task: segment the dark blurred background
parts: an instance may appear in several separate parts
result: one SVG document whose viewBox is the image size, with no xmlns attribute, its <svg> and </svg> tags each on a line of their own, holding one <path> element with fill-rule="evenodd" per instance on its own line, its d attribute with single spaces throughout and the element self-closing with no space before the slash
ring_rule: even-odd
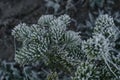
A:
<svg viewBox="0 0 120 80">
<path fill-rule="evenodd" d="M 94 22 L 96 18 L 99 14 L 108 14 L 114 17 L 115 22 L 119 27 L 120 23 L 120 0 L 0 0 L 0 59 L 5 60 L 12 61 L 14 58 L 15 49 L 14 48 L 14 39 L 12 35 L 11 37 L 11 30 L 18 24 L 22 22 L 29 24 L 37 23 L 37 21 L 41 15 L 49 14 L 53 14 L 57 16 L 65 13 L 71 16 L 72 20 L 71 24 L 69 28 L 70 29 L 77 31 L 81 31 L 83 33 L 79 34 L 81 35 L 84 40 L 85 38 L 90 36 L 91 32 L 90 32 L 91 30 L 94 26 Z"/>
</svg>

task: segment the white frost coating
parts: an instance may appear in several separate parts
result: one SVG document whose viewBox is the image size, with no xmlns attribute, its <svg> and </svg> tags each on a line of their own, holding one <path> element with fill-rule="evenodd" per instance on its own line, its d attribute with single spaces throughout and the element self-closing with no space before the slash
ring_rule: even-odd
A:
<svg viewBox="0 0 120 80">
<path fill-rule="evenodd" d="M 13 29 L 12 34 L 16 39 L 22 43 L 22 46 L 16 51 L 15 58 L 16 62 L 20 63 L 21 65 L 33 63 L 37 61 L 42 61 L 46 63 L 53 59 L 51 59 L 49 59 L 49 55 L 56 57 L 54 59 L 58 59 L 60 58 L 62 59 L 58 60 L 62 65 L 66 67 L 67 66 L 65 62 L 69 63 L 70 64 L 75 65 L 74 67 L 78 66 L 76 73 L 75 71 L 75 76 L 73 80 L 97 80 L 101 79 L 104 74 L 105 79 L 115 80 L 119 80 L 120 76 L 120 52 L 115 49 L 115 45 L 116 45 L 115 41 L 117 40 L 119 33 L 119 31 L 115 25 L 113 20 L 114 19 L 107 15 L 100 15 L 96 21 L 96 25 L 93 31 L 93 33 L 92 37 L 86 40 L 81 40 L 78 32 L 67 30 L 67 26 L 68 26 L 70 22 L 70 18 L 69 16 L 65 14 L 58 17 L 58 18 L 52 15 L 44 15 L 39 19 L 38 24 L 34 24 L 30 26 L 28 26 L 24 23 L 22 23 L 17 26 Z M 57 57 L 55 56 L 59 56 L 59 58 Z M 62 62 L 60 61 L 63 60 Z"/>
<path fill-rule="evenodd" d="M 15 26 L 14 30 L 12 30 L 12 35 L 14 35 L 14 37 L 21 41 L 24 40 L 26 35 L 31 33 L 30 30 L 30 28 L 24 23 L 20 23 L 19 25 Z"/>
<path fill-rule="evenodd" d="M 95 21 L 96 27 L 94 29 L 94 34 L 98 33 L 102 33 L 106 38 L 110 38 L 111 41 L 114 41 L 118 38 L 119 32 L 118 28 L 115 26 L 113 18 L 110 16 L 109 17 L 106 13 L 106 15 L 101 15 L 97 18 L 96 23 Z"/>
<path fill-rule="evenodd" d="M 44 26 L 49 26 L 49 23 L 56 18 L 55 16 L 51 15 L 43 15 L 39 18 L 38 23 L 39 25 Z"/>
<path fill-rule="evenodd" d="M 104 71 L 106 71 L 107 73 L 106 77 L 107 76 L 113 76 L 113 78 L 109 79 L 112 80 L 118 80 L 120 76 L 119 77 L 120 73 L 120 64 L 119 66 L 120 61 L 120 57 L 117 57 L 120 55 L 120 51 L 119 53 L 115 48 L 116 43 L 114 42 L 117 40 L 118 36 L 120 33 L 118 29 L 115 25 L 112 17 L 111 17 L 107 15 L 100 15 L 97 19 L 95 23 L 95 25 L 96 25 L 94 29 L 93 36 L 85 41 L 86 40 L 82 41 L 82 45 L 81 48 L 84 54 L 86 55 L 87 59 L 87 65 L 84 64 L 83 67 L 84 65 L 83 69 L 82 68 L 81 63 L 77 69 L 76 74 L 74 78 L 76 79 L 74 80 L 83 80 L 81 79 L 88 80 L 96 79 L 98 80 L 100 79 L 100 75 L 104 74 L 105 77 Z M 94 68 L 89 68 L 89 67 L 92 63 L 93 67 Z M 82 72 L 86 72 L 85 71 L 87 67 L 87 70 L 88 68 L 87 73 L 82 74 L 84 73 Z M 89 74 L 89 76 L 87 76 L 89 72 L 90 73 L 91 73 L 91 70 L 93 74 Z M 103 72 L 102 70 L 103 68 L 104 70 Z M 83 70 L 84 71 L 80 71 L 82 70 Z M 98 67 L 97 65 L 98 63 Z"/>
<path fill-rule="evenodd" d="M 67 59 L 67 55 L 65 58 L 66 53 L 70 54 L 69 58 L 73 59 L 72 62 L 74 59 L 74 57 L 78 57 L 73 54 L 78 49 L 77 46 L 81 44 L 77 43 L 80 42 L 80 38 L 77 32 L 71 31 L 67 31 L 67 26 L 69 25 L 70 21 L 70 17 L 68 15 L 64 14 L 65 15 L 62 15 L 57 18 L 55 16 L 51 15 L 45 15 L 41 16 L 39 20 L 38 19 L 38 24 L 34 24 L 30 26 L 28 26 L 25 24 L 20 24 L 14 28 L 12 34 L 16 39 L 21 41 L 22 43 L 22 47 L 18 49 L 15 55 L 15 60 L 19 63 L 23 65 L 42 60 L 46 62 L 49 61 L 47 54 L 52 54 L 61 56 L 62 59 L 66 59 L 67 62 L 70 62 L 70 60 L 71 59 Z M 68 45 L 71 44 L 75 46 L 66 46 L 65 46 L 67 41 L 68 43 L 69 41 Z M 72 43 L 70 42 L 71 40 L 72 42 Z"/>
</svg>

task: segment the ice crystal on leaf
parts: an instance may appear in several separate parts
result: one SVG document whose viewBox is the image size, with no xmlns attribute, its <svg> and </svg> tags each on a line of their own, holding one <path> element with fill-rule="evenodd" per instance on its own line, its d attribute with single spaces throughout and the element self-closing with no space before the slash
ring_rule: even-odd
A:
<svg viewBox="0 0 120 80">
<path fill-rule="evenodd" d="M 120 33 L 118 29 L 115 25 L 112 17 L 111 17 L 106 14 L 104 15 L 100 15 L 97 19 L 95 23 L 96 25 L 93 31 L 93 33 L 92 37 L 86 40 L 82 41 L 82 45 L 81 47 L 82 51 L 85 55 L 88 62 L 87 61 L 87 65 L 84 65 L 85 70 L 87 67 L 87 71 L 88 73 L 84 73 L 84 71 L 80 71 L 82 67 L 81 63 L 77 69 L 76 75 L 79 75 L 75 77 L 75 80 L 90 80 L 88 79 L 97 80 L 95 79 L 99 80 L 103 79 L 103 78 L 107 80 L 109 79 L 110 80 L 118 80 L 120 73 L 120 66 L 119 64 L 120 60 L 117 59 L 120 59 L 120 57 L 118 57 L 120 54 L 116 49 L 115 47 L 116 43 L 115 41 L 117 40 L 118 36 Z M 90 65 L 93 65 L 93 68 L 89 68 Z M 98 72 L 97 76 L 96 73 L 93 72 Z M 87 75 L 89 72 L 89 76 L 87 76 Z M 86 64 L 86 62 L 83 63 Z M 102 70 L 103 68 L 104 70 L 104 71 Z M 93 69 L 96 68 L 95 70 Z M 103 76 L 104 74 L 104 78 Z"/>
<path fill-rule="evenodd" d="M 107 15 L 107 14 L 103 15 L 100 15 L 97 19 L 95 23 L 96 25 L 94 29 L 94 34 L 98 33 L 102 33 L 105 37 L 110 39 L 111 41 L 115 41 L 118 37 L 119 31 L 116 26 L 115 27 L 114 21 L 112 17 Z"/>
<path fill-rule="evenodd" d="M 80 38 L 79 34 L 76 32 L 67 30 L 67 26 L 69 25 L 70 21 L 70 17 L 67 15 L 65 14 L 58 17 L 58 18 L 52 15 L 45 15 L 41 16 L 39 20 L 38 19 L 38 24 L 34 24 L 30 26 L 28 26 L 24 23 L 22 23 L 17 26 L 13 29 L 12 34 L 17 40 L 22 42 L 22 47 L 18 49 L 15 55 L 15 61 L 23 65 L 25 64 L 29 64 L 37 61 L 41 61 L 41 60 L 48 64 L 49 64 L 50 60 L 52 63 L 50 56 L 55 57 L 57 58 L 53 58 L 53 61 L 57 61 L 56 59 L 62 59 L 62 60 L 60 60 L 58 60 L 62 62 L 60 62 L 58 63 L 62 64 L 61 63 L 65 64 L 64 63 L 68 64 L 75 59 L 77 59 L 74 57 L 78 57 L 79 54 L 80 56 L 80 51 L 78 46 L 79 46 L 81 41 Z M 63 62 L 61 61 L 63 60 L 65 61 Z M 52 62 L 54 63 L 56 62 Z"/>
<path fill-rule="evenodd" d="M 113 18 L 107 15 L 108 14 L 102 15 L 101 15 L 96 19 L 95 26 L 93 32 L 92 37 L 86 40 L 81 40 L 80 35 L 79 37 L 79 32 L 72 31 L 67 29 L 67 25 L 68 26 L 70 22 L 70 17 L 65 14 L 58 17 L 56 17 L 53 15 L 44 15 L 40 17 L 37 24 L 34 24 L 28 27 L 25 23 L 21 23 L 13 29 L 12 34 L 18 41 L 22 43 L 22 45 L 18 48 L 17 49 L 15 56 L 15 61 L 22 65 L 29 64 L 39 61 L 39 62 L 43 62 L 47 65 L 52 69 L 54 70 L 58 69 L 70 72 L 71 68 L 70 69 L 71 66 L 76 68 L 77 67 L 75 74 L 72 78 L 74 80 L 119 80 L 120 76 L 120 53 L 116 48 L 116 40 L 117 40 L 120 33 L 118 28 L 115 26 Z"/>
</svg>

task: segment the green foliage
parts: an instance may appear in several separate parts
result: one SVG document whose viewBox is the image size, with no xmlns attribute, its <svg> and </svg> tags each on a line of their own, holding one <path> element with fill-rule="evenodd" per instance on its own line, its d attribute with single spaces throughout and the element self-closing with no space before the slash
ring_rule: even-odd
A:
<svg viewBox="0 0 120 80">
<path fill-rule="evenodd" d="M 47 77 L 47 80 L 60 80 L 58 78 L 58 74 L 55 72 L 50 73 Z"/>
<path fill-rule="evenodd" d="M 19 63 L 21 65 L 32 64 L 38 62 L 45 64 L 44 66 L 45 66 L 50 69 L 50 73 L 49 74 L 49 69 L 46 79 L 49 80 L 59 80 L 60 72 L 62 72 L 67 73 L 69 77 L 72 76 L 71 79 L 66 78 L 62 78 L 62 80 L 72 80 L 70 79 L 77 80 L 116 80 L 120 79 L 120 54 L 115 47 L 116 45 L 116 40 L 117 40 L 120 33 L 118 29 L 115 25 L 112 17 L 111 17 L 107 15 L 101 15 L 97 18 L 93 32 L 92 37 L 86 40 L 81 40 L 79 34 L 79 32 L 72 31 L 67 29 L 67 25 L 68 26 L 70 22 L 70 18 L 67 14 L 56 17 L 52 15 L 42 15 L 38 21 L 38 24 L 34 24 L 30 26 L 28 26 L 24 23 L 19 24 L 19 25 L 14 28 L 12 34 L 18 41 L 22 43 L 22 44 L 17 50 L 15 56 L 15 61 Z M 26 79 L 31 80 L 37 80 L 37 76 L 31 76 L 36 73 L 30 70 L 32 68 L 25 68 L 23 69 Z M 77 68 L 75 72 L 74 69 Z"/>
<path fill-rule="evenodd" d="M 120 55 L 119 57 L 120 54 L 115 48 L 116 43 L 114 42 L 117 40 L 118 36 L 120 33 L 118 29 L 115 25 L 113 20 L 114 19 L 107 15 L 101 15 L 97 18 L 96 23 L 96 25 L 94 29 L 93 36 L 89 39 L 87 41 L 83 41 L 82 44 L 82 50 L 86 56 L 86 58 L 87 60 L 82 62 L 78 67 L 76 72 L 75 74 L 75 78 L 73 79 L 78 80 L 97 80 L 95 79 L 100 80 L 118 80 L 120 77 L 120 66 L 119 68 L 120 64 L 119 65 L 120 61 L 120 59 L 119 61 Z"/>
<path fill-rule="evenodd" d="M 65 14 L 66 15 L 61 15 L 60 17 L 56 18 L 55 16 L 51 15 L 45 15 L 41 16 L 39 20 L 38 19 L 38 24 L 34 24 L 30 26 L 28 26 L 24 23 L 22 23 L 15 27 L 12 32 L 12 36 L 13 34 L 15 38 L 22 43 L 22 46 L 16 51 L 15 58 L 16 62 L 17 62 L 22 65 L 26 64 L 30 64 L 39 61 L 43 62 L 50 67 L 55 70 L 56 68 L 59 69 L 59 68 L 64 70 L 70 72 L 70 68 L 72 68 L 72 67 L 75 63 L 73 63 L 73 61 L 75 62 L 76 59 L 80 58 L 80 51 L 79 47 L 81 42 L 80 36 L 78 34 L 80 33 L 68 30 L 67 29 L 67 24 L 68 26 L 70 22 L 70 18 L 69 16 Z M 59 67 L 56 67 L 57 66 Z"/>
<path fill-rule="evenodd" d="M 40 64 L 40 62 L 38 66 L 37 64 L 25 66 L 21 66 L 18 64 L 14 62 L 10 62 L 2 61 L 0 63 L 0 80 L 45 80 L 48 74 L 49 76 L 49 73 L 46 73 L 44 70 L 43 64 Z"/>
<path fill-rule="evenodd" d="M 12 63 L 7 63 L 4 61 L 5 62 L 0 62 L 0 80 L 14 80 L 12 79 L 16 80 L 20 80 L 24 78 L 21 77 L 23 76 L 19 74 L 21 73 L 14 65 L 16 64 Z"/>
</svg>

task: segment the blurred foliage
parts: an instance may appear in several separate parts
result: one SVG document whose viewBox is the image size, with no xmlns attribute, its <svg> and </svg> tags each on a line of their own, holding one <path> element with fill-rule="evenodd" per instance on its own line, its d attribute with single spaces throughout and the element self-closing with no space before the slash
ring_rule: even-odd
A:
<svg viewBox="0 0 120 80">
<path fill-rule="evenodd" d="M 90 6 L 90 7 L 95 8 L 93 7 L 97 6 L 101 8 L 103 7 L 105 0 L 90 0 L 90 4 L 89 2 Z"/>
<path fill-rule="evenodd" d="M 20 64 L 13 62 L 4 62 L 6 61 L 0 62 L 0 80 L 72 80 L 70 79 L 77 80 L 101 80 L 120 80 L 115 78 L 116 75 L 120 74 L 120 71 L 116 70 L 115 66 L 112 64 L 106 65 L 105 60 L 94 60 L 94 56 L 95 58 L 96 54 L 94 54 L 92 50 L 91 51 L 87 57 L 93 57 L 89 59 L 91 60 L 89 61 L 86 60 L 86 55 L 82 57 L 84 58 L 85 56 L 85 60 L 81 60 L 81 63 L 78 64 L 71 68 L 71 64 L 70 66 L 69 64 L 66 66 L 67 63 L 62 59 L 61 60 L 61 56 L 51 55 L 47 55 L 47 56 L 49 59 L 46 64 L 41 61 L 42 62 L 32 64 L 32 62 L 31 61 L 31 65 L 27 65 L 21 66 Z M 102 14 L 106 14 L 106 13 L 112 16 L 118 28 L 120 28 L 120 20 L 119 3 L 120 1 L 118 0 L 45 0 L 46 4 L 45 5 L 47 9 L 46 10 L 46 14 L 52 13 L 53 14 L 58 16 L 59 15 L 66 13 L 70 15 L 72 19 L 71 19 L 74 24 L 73 29 L 76 31 L 81 31 L 80 35 L 83 40 L 87 40 L 89 43 L 90 41 L 93 42 L 96 38 L 96 40 L 101 38 L 97 34 L 97 39 L 96 36 L 93 37 L 92 38 L 93 34 L 92 32 L 94 32 L 95 22 L 97 17 Z M 115 48 L 117 48 L 118 49 L 114 49 L 110 55 L 114 55 L 112 56 L 110 56 L 112 61 L 118 65 L 120 65 L 119 62 L 118 64 L 119 59 L 114 57 L 119 57 L 118 54 L 120 51 L 120 37 L 117 37 L 119 38 L 115 41 L 116 43 Z M 87 11 L 83 11 L 83 12 L 87 12 L 87 14 L 82 13 L 81 10 L 87 8 Z M 93 45 L 91 46 L 92 43 L 89 44 L 89 49 L 93 48 Z M 80 16 L 88 16 L 86 18 L 84 17 L 82 20 Z M 53 9 L 53 13 L 48 11 L 52 9 Z M 42 58 L 41 60 L 45 59 L 43 60 L 46 62 L 45 58 Z M 81 15 L 81 13 L 83 14 L 85 15 Z M 79 17 L 78 15 L 79 13 L 80 15 Z M 97 45 L 96 43 L 97 47 L 99 44 Z M 92 56 L 89 55 L 93 54 L 92 55 Z M 96 56 L 99 57 L 99 55 Z M 108 57 L 107 61 L 109 59 Z M 76 71 L 74 70 L 75 68 L 76 70 Z M 74 16 L 76 16 L 77 14 L 77 17 Z M 71 50 L 73 49 L 68 49 Z M 74 28 L 75 26 L 75 30 Z M 64 65 L 63 63 L 64 61 Z M 61 64 L 62 62 L 62 66 Z"/>
</svg>

